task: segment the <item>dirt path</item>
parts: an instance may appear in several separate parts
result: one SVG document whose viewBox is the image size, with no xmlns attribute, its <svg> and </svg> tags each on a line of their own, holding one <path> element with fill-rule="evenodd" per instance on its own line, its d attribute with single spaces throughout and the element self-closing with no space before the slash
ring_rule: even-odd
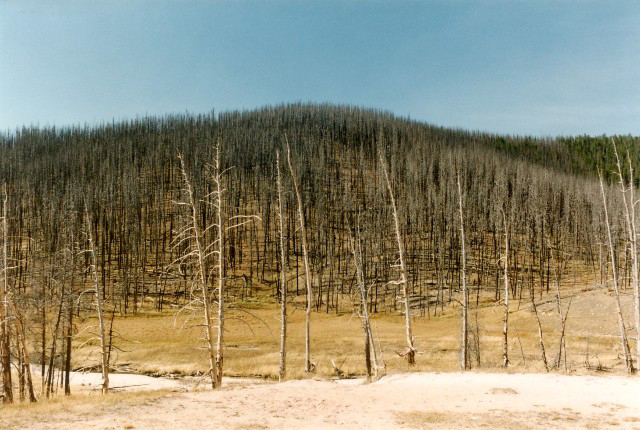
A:
<svg viewBox="0 0 640 430">
<path fill-rule="evenodd" d="M 34 423 L 33 429 L 198 429 L 320 428 L 324 429 L 387 428 L 533 428 L 640 428 L 640 379 L 617 376 L 569 376 L 550 374 L 427 373 L 388 376 L 373 384 L 364 384 L 360 381 L 332 381 L 304 380 L 246 386 L 234 385 L 217 392 L 176 393 L 142 406 L 115 406 L 99 414 L 67 415 L 62 414 L 48 417 L 47 421 Z"/>
</svg>

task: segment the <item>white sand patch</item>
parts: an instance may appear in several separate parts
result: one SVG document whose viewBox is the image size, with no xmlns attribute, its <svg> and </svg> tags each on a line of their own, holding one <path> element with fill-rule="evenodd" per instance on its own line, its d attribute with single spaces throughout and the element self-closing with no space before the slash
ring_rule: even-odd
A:
<svg viewBox="0 0 640 430">
<path fill-rule="evenodd" d="M 220 391 L 177 393 L 143 406 L 118 406 L 97 416 L 71 416 L 50 417 L 47 423 L 34 423 L 33 428 L 47 428 L 84 429 L 88 428 L 185 429 L 221 428 L 236 429 L 282 428 L 286 429 L 427 428 L 619 428 L 640 428 L 640 378 L 619 376 L 570 376 L 554 374 L 456 373 L 420 373 L 391 375 L 369 385 L 360 380 L 351 380 L 347 383 L 322 380 L 301 380 L 245 386 L 230 386 Z M 128 379 L 127 383 L 146 380 Z"/>
</svg>

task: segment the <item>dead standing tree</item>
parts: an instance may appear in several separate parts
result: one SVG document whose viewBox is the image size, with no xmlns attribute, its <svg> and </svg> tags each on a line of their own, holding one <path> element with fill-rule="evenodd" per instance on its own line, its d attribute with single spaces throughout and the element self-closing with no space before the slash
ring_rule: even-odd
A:
<svg viewBox="0 0 640 430">
<path fill-rule="evenodd" d="M 0 289 L 0 347 L 1 361 L 3 372 L 3 403 L 13 403 L 13 390 L 11 374 L 10 326 L 9 297 L 9 280 L 8 282 L 9 263 L 8 252 L 9 248 L 8 225 L 8 198 L 7 189 L 5 184 L 4 191 L 2 219 L 3 223 L 2 234 L 3 234 L 2 249 L 2 286 Z"/>
<path fill-rule="evenodd" d="M 290 147 L 285 134 L 285 139 L 287 147 L 287 160 L 296 196 L 297 202 L 298 214 L 301 231 L 302 247 L 305 269 L 305 280 L 307 296 L 306 301 L 305 344 L 305 372 L 314 372 L 316 367 L 311 361 L 310 354 L 310 315 L 312 303 L 312 296 L 311 273 L 309 261 L 307 239 L 307 235 L 305 223 L 304 208 L 295 170 L 291 161 Z"/>
<path fill-rule="evenodd" d="M 378 379 L 379 368 L 376 349 L 371 327 L 368 309 L 368 291 L 365 284 L 362 259 L 362 251 L 360 237 L 359 222 L 356 227 L 355 238 L 350 238 L 351 251 L 354 259 L 354 263 L 356 270 L 356 275 L 360 297 L 360 316 L 363 324 L 365 344 L 365 360 L 367 380 L 371 380 L 372 375 L 374 379 Z"/>
<path fill-rule="evenodd" d="M 558 352 L 554 364 L 554 368 L 559 369 L 560 365 L 564 358 L 565 373 L 568 370 L 566 340 L 566 323 L 571 306 L 572 298 L 569 299 L 569 302 L 565 311 L 562 308 L 562 299 L 560 291 L 560 285 L 563 273 L 567 263 L 567 261 L 561 249 L 557 249 L 557 254 L 554 260 L 556 260 L 555 275 L 556 297 L 556 306 L 560 327 L 560 334 Z"/>
<path fill-rule="evenodd" d="M 505 288 L 504 309 L 503 343 L 503 367 L 507 367 L 509 363 L 508 354 L 508 328 L 509 306 L 509 280 L 508 267 L 509 245 L 508 226 L 505 213 L 502 210 L 504 228 L 505 244 L 504 267 L 504 284 Z"/>
<path fill-rule="evenodd" d="M 209 370 L 212 389 L 218 388 L 218 381 L 216 369 L 216 352 L 214 344 L 214 339 L 211 304 L 211 300 L 208 290 L 208 261 L 213 253 L 205 241 L 205 235 L 212 226 L 205 227 L 201 225 L 200 216 L 200 206 L 201 200 L 195 197 L 192 182 L 189 177 L 182 154 L 178 154 L 183 184 L 183 191 L 186 195 L 185 201 L 175 202 L 176 204 L 188 207 L 189 213 L 187 227 L 176 235 L 176 247 L 185 242 L 189 242 L 188 252 L 178 259 L 179 264 L 191 259 L 196 259 L 197 274 L 201 295 L 200 300 L 204 309 L 204 325 L 209 357 Z"/>
<path fill-rule="evenodd" d="M 463 298 L 462 298 L 461 321 L 462 330 L 461 347 L 461 360 L 460 364 L 462 369 L 465 370 L 469 368 L 468 355 L 468 295 L 466 283 L 466 262 L 465 243 L 464 220 L 464 216 L 462 199 L 462 195 L 459 171 L 456 176 L 457 184 L 460 222 L 461 248 L 461 266 L 462 292 Z"/>
<path fill-rule="evenodd" d="M 287 335 L 286 331 L 287 327 L 286 303 L 287 299 L 286 268 L 286 261 L 284 239 L 284 225 L 283 216 L 282 189 L 279 152 L 276 152 L 276 180 L 278 200 L 278 210 L 280 255 L 281 259 L 280 263 L 281 273 L 280 299 L 281 303 L 281 329 L 280 352 L 279 381 L 283 381 L 286 375 L 286 343 Z"/>
<path fill-rule="evenodd" d="M 634 190 L 634 183 L 632 163 L 629 156 L 629 184 L 627 189 L 624 179 L 621 164 L 616 145 L 612 138 L 612 143 L 616 159 L 617 171 L 625 212 L 625 218 L 628 238 L 627 239 L 631 257 L 631 269 L 634 299 L 634 311 L 636 334 L 637 338 L 636 345 L 636 363 L 640 362 L 640 295 L 639 286 L 640 282 L 639 275 L 638 247 L 637 240 L 637 233 L 635 215 L 635 206 L 639 202 L 635 201 Z M 629 200 L 627 200 L 627 191 L 629 194 Z"/>
<path fill-rule="evenodd" d="M 387 188 L 389 193 L 392 209 L 392 213 L 394 220 L 395 231 L 398 249 L 400 273 L 400 279 L 396 281 L 391 281 L 392 284 L 401 285 L 405 310 L 405 319 L 407 346 L 406 351 L 400 355 L 405 357 L 409 365 L 415 365 L 415 355 L 416 351 L 412 331 L 411 317 L 410 300 L 408 288 L 407 273 L 404 257 L 404 249 L 400 230 L 399 221 L 394 194 L 387 170 L 387 166 L 381 153 L 381 164 Z"/>
<path fill-rule="evenodd" d="M 12 301 L 10 305 L 14 316 L 17 335 L 19 353 L 22 355 L 23 364 L 22 375 L 25 379 L 26 387 L 31 404 L 37 402 L 34 389 L 30 361 L 30 354 L 26 339 L 26 333 L 23 316 Z"/>
<path fill-rule="evenodd" d="M 607 202 L 602 177 L 601 172 L 598 172 L 601 193 L 602 197 L 608 241 L 608 245 L 610 253 L 614 290 L 616 299 L 617 313 L 617 317 L 619 326 L 621 343 L 624 355 L 626 369 L 629 374 L 634 372 L 633 362 L 626 334 L 626 329 L 620 300 L 620 296 L 618 280 L 617 269 L 610 224 L 608 214 Z"/>
<path fill-rule="evenodd" d="M 91 259 L 90 267 L 93 277 L 93 290 L 92 292 L 95 296 L 95 301 L 98 320 L 98 336 L 100 344 L 102 382 L 102 393 L 106 395 L 109 391 L 109 343 L 107 339 L 104 316 L 104 299 L 100 287 L 98 272 L 98 262 L 95 243 L 92 231 L 92 227 L 87 206 L 85 204 L 85 216 L 89 247 L 88 251 Z"/>
<path fill-rule="evenodd" d="M 258 217 L 240 215 L 226 219 L 224 215 L 223 198 L 224 189 L 222 182 L 224 172 L 221 166 L 221 140 L 217 139 L 213 164 L 209 166 L 207 178 L 212 186 L 212 191 L 202 199 L 198 199 L 192 183 L 187 172 L 186 164 L 182 155 L 178 155 L 183 184 L 183 191 L 186 196 L 185 200 L 175 204 L 188 207 L 187 226 L 176 235 L 174 249 L 188 242 L 186 253 L 173 262 L 183 264 L 188 260 L 194 261 L 201 296 L 193 300 L 201 303 L 204 308 L 204 324 L 208 349 L 212 390 L 221 388 L 223 375 L 224 347 L 224 319 L 225 267 L 225 231 L 239 227 Z M 214 328 L 212 312 L 212 298 L 209 293 L 208 283 L 210 278 L 209 274 L 217 271 L 217 331 L 214 345 Z M 206 226 L 202 224 L 202 203 L 214 208 L 215 218 L 214 222 Z M 228 221 L 245 218 L 249 219 L 227 227 Z M 207 239 L 214 235 L 209 230 L 215 231 L 215 240 Z"/>
<path fill-rule="evenodd" d="M 222 171 L 220 163 L 220 158 L 221 140 L 218 139 L 215 150 L 214 169 L 212 175 L 215 188 L 211 196 L 213 201 L 213 205 L 216 210 L 217 216 L 217 222 L 216 226 L 217 232 L 217 240 L 216 238 L 217 249 L 215 253 L 218 259 L 217 267 L 218 271 L 218 315 L 215 369 L 217 385 L 219 389 L 222 383 L 223 361 L 224 357 L 223 350 L 224 320 L 224 299 L 225 277 L 225 255 L 224 251 L 225 247 L 225 226 L 223 223 L 223 213 L 222 196 L 223 192 L 222 181 Z"/>
</svg>

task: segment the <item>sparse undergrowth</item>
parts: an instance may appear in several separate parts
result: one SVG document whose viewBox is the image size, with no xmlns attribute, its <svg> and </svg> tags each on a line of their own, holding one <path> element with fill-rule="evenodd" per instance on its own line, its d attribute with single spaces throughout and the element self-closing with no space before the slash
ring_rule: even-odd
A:
<svg viewBox="0 0 640 430">
<path fill-rule="evenodd" d="M 198 317 L 185 324 L 185 318 L 173 311 L 115 318 L 114 329 L 119 335 L 116 343 L 122 351 L 114 353 L 113 367 L 117 370 L 155 375 L 199 375 L 206 371 L 207 361 Z M 375 315 L 371 321 L 377 344 L 381 345 L 387 373 L 410 371 L 445 371 L 458 370 L 459 344 L 459 308 L 450 305 L 441 316 L 414 318 L 414 332 L 418 353 L 415 366 L 409 367 L 397 353 L 403 351 L 404 324 L 401 315 Z M 619 351 L 613 298 L 606 289 L 577 289 L 572 294 L 572 305 L 567 322 L 568 371 L 625 370 Z M 262 304 L 251 308 L 230 308 L 227 322 L 225 376 L 277 378 L 278 364 L 278 305 Z M 331 360 L 338 364 L 342 373 L 348 376 L 365 374 L 361 321 L 350 314 L 313 313 L 312 317 L 312 359 L 317 365 L 316 376 L 331 377 L 336 374 Z M 510 308 L 509 371 L 544 371 L 540 358 L 536 322 L 527 300 L 514 300 Z M 501 308 L 488 301 L 481 302 L 477 314 L 477 325 L 480 335 L 480 367 L 472 347 L 471 363 L 473 368 L 500 370 L 502 357 Z M 296 309 L 289 315 L 288 380 L 314 376 L 304 373 L 304 310 Z M 549 361 L 552 365 L 557 356 L 559 336 L 556 302 L 548 300 L 538 305 Z M 86 345 L 75 353 L 75 368 L 87 365 L 95 356 L 90 355 Z M 470 309 L 470 332 L 476 332 L 476 310 Z M 626 311 L 631 316 L 631 298 L 628 294 L 623 297 Z"/>
<path fill-rule="evenodd" d="M 44 401 L 36 403 L 16 403 L 2 406 L 2 412 L 0 416 L 0 428 L 8 429 L 15 428 L 28 428 L 30 424 L 35 421 L 63 422 L 69 421 L 71 417 L 79 419 L 124 408 L 148 404 L 170 394 L 173 390 L 156 390 L 152 391 L 122 392 L 114 392 L 104 396 L 97 391 L 77 393 L 71 396 L 56 396 Z"/>
</svg>

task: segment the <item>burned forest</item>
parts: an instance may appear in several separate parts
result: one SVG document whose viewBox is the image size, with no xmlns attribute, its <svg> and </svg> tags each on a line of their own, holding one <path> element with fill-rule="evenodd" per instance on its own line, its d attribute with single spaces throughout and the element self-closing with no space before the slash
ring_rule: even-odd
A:
<svg viewBox="0 0 640 430">
<path fill-rule="evenodd" d="M 640 139 L 631 136 L 538 138 L 500 135 L 444 128 L 375 110 L 322 104 L 290 104 L 248 111 L 146 117 L 94 126 L 26 127 L 0 135 L 0 299 L 2 382 L 4 403 L 70 392 L 69 373 L 80 370 L 102 372 L 101 392 L 109 392 L 109 373 L 122 367 L 123 360 L 134 371 L 143 371 L 123 358 L 139 349 L 118 324 L 163 315 L 174 322 L 171 331 L 196 330 L 198 373 L 216 390 L 225 376 L 258 375 L 283 380 L 295 369 L 306 374 L 320 371 L 343 377 L 347 371 L 336 352 L 330 361 L 322 347 L 340 332 L 327 332 L 329 322 L 347 316 L 358 326 L 353 330 L 358 357 L 353 372 L 374 379 L 387 369 L 417 366 L 433 357 L 437 334 L 429 335 L 423 325 L 446 317 L 452 321 L 452 363 L 445 368 L 513 367 L 536 361 L 547 370 L 568 371 L 572 360 L 584 365 L 584 350 L 566 339 L 580 329 L 580 321 L 570 324 L 577 291 L 600 290 L 617 299 L 612 345 L 620 354 L 605 366 L 633 373 L 638 366 L 640 315 L 636 210 Z M 234 324 L 239 320 L 251 330 L 270 325 L 269 371 L 226 371 L 236 358 L 259 348 L 234 341 Z M 530 348 L 521 346 L 524 335 L 510 325 L 521 310 L 533 321 Z M 378 326 L 390 321 L 398 325 L 395 345 L 379 334 Z M 588 364 L 597 355 L 585 334 Z M 481 318 L 488 309 L 495 315 L 495 328 Z M 300 318 L 298 332 L 286 326 L 292 317 Z M 300 360 L 291 363 L 293 347 Z"/>
</svg>

